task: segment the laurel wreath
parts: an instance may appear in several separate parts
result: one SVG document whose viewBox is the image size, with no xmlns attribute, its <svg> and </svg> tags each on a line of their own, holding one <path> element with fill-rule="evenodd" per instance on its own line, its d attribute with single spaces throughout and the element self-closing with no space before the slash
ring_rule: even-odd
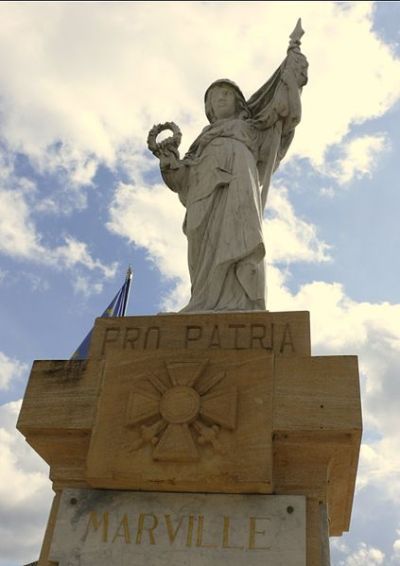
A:
<svg viewBox="0 0 400 566">
<path fill-rule="evenodd" d="M 157 157 L 159 156 L 162 149 L 169 149 L 175 153 L 177 150 L 180 144 L 182 136 L 181 131 L 177 125 L 173 122 L 166 122 L 166 123 L 154 125 L 149 132 L 147 140 L 147 144 L 150 151 Z M 173 135 L 167 138 L 160 142 L 157 142 L 157 137 L 161 132 L 166 130 L 170 130 Z"/>
</svg>

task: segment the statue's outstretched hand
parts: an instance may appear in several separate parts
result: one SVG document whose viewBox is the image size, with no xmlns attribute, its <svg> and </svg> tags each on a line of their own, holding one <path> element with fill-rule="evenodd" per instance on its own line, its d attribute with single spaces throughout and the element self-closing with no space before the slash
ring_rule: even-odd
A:
<svg viewBox="0 0 400 566">
<path fill-rule="evenodd" d="M 179 149 L 178 151 L 181 139 L 181 132 L 178 126 L 173 122 L 166 122 L 166 123 L 154 125 L 152 129 L 149 132 L 147 141 L 149 150 L 160 160 L 160 166 L 162 170 L 165 170 L 179 167 L 180 162 Z M 170 130 L 173 134 L 173 135 L 157 143 L 157 135 L 166 130 Z"/>
<path fill-rule="evenodd" d="M 308 62 L 306 58 L 302 53 L 298 52 L 291 52 L 287 59 L 286 65 L 282 73 L 281 78 L 283 82 L 289 86 L 296 86 L 301 89 L 307 83 L 308 79 Z"/>
<path fill-rule="evenodd" d="M 175 169 L 179 167 L 180 160 L 179 157 L 179 153 L 176 148 L 165 146 L 163 147 L 160 143 L 161 146 L 159 150 L 159 154 L 158 156 L 161 170 Z"/>
</svg>

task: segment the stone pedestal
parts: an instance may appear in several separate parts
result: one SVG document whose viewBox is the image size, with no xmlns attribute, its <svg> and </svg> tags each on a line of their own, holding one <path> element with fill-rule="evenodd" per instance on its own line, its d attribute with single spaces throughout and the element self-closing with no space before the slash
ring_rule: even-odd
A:
<svg viewBox="0 0 400 566">
<path fill-rule="evenodd" d="M 152 512 L 157 517 L 157 536 L 166 544 L 180 521 L 194 515 L 192 529 L 203 529 L 198 517 L 208 518 L 214 532 L 222 529 L 222 541 L 229 517 L 235 516 L 238 535 L 235 545 L 243 550 L 225 548 L 219 537 L 211 553 L 203 554 L 194 547 L 168 548 L 171 554 L 150 544 L 151 556 L 130 542 L 129 564 L 166 564 L 167 554 L 174 564 L 220 564 L 227 560 L 240 564 L 327 566 L 329 564 L 328 534 L 337 536 L 349 528 L 361 433 L 360 396 L 356 356 L 311 357 L 308 312 L 163 315 L 153 317 L 97 318 L 88 361 L 35 361 L 17 427 L 36 451 L 49 463 L 54 488 L 58 495 L 42 551 L 40 566 L 66 560 L 59 549 L 59 532 L 73 531 L 73 512 L 67 504 L 72 498 L 80 510 L 82 500 L 95 501 L 98 488 L 120 501 L 118 539 L 136 536 L 141 510 L 136 506 L 142 494 L 136 492 L 151 492 Z M 249 548 L 249 531 L 269 531 L 262 524 L 281 526 L 294 518 L 281 510 L 286 521 L 273 520 L 273 508 L 279 508 L 279 496 L 304 498 L 306 517 L 304 530 L 305 549 L 283 555 L 278 536 L 272 545 L 263 538 L 264 554 Z M 136 516 L 122 513 L 124 497 L 135 501 Z M 114 556 L 115 543 L 107 541 L 110 564 L 125 564 Z M 82 564 L 100 564 L 89 552 Z M 86 523 L 90 521 L 90 512 L 99 513 L 95 507 L 86 510 Z M 259 527 L 250 517 L 264 517 Z M 79 489 L 78 497 L 65 490 Z M 75 545 L 74 551 L 78 555 L 84 551 Z M 193 511 L 182 513 L 180 505 Z"/>
</svg>

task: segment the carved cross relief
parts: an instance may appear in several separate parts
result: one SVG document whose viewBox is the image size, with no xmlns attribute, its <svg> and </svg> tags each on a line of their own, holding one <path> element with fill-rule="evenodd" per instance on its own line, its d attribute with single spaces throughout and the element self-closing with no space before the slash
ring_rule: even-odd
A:
<svg viewBox="0 0 400 566">
<path fill-rule="evenodd" d="M 152 454 L 153 459 L 159 461 L 192 462 L 200 459 L 199 445 L 210 443 L 215 451 L 223 453 L 225 449 L 217 437 L 221 428 L 231 430 L 236 429 L 237 411 L 237 388 L 225 382 L 226 372 L 213 372 L 209 366 L 209 360 L 196 362 L 166 362 L 163 374 L 146 373 L 144 377 L 136 382 L 133 390 L 128 398 L 125 423 L 128 428 L 137 427 L 140 437 L 133 448 L 138 449 L 146 443 L 151 443 L 154 447 Z"/>
</svg>

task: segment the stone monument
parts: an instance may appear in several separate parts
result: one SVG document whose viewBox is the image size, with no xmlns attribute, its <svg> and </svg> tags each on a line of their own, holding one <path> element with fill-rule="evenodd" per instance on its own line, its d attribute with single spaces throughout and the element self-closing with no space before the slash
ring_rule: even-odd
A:
<svg viewBox="0 0 400 566">
<path fill-rule="evenodd" d="M 185 232 L 188 239 L 192 294 L 189 304 L 179 314 L 96 319 L 88 360 L 35 361 L 17 425 L 29 443 L 48 463 L 55 494 L 38 566 L 170 566 L 216 566 L 221 564 L 259 566 L 329 566 L 329 535 L 340 535 L 349 528 L 361 434 L 361 414 L 357 359 L 353 356 L 311 356 L 309 313 L 265 311 L 264 245 L 261 223 L 270 178 L 289 145 L 300 116 L 300 89 L 306 82 L 306 61 L 299 48 L 302 31 L 299 24 L 293 33 L 285 61 L 268 82 L 247 101 L 237 86 L 227 79 L 214 82 L 205 94 L 206 112 L 210 122 L 182 160 L 178 152 L 180 130 L 172 123 L 154 127 L 149 136 L 149 146 L 159 158 L 164 179 L 186 207 Z M 156 136 L 164 128 L 173 129 L 173 137 L 159 143 Z"/>
<path fill-rule="evenodd" d="M 154 126 L 149 135 L 149 147 L 159 159 L 162 175 L 169 188 L 177 193 L 186 210 L 183 229 L 188 239 L 188 259 L 191 282 L 191 300 L 181 312 L 256 310 L 265 310 L 265 250 L 262 227 L 263 217 L 271 176 L 286 153 L 293 138 L 295 128 L 301 117 L 300 93 L 307 80 L 308 62 L 300 50 L 300 40 L 303 33 L 300 20 L 291 35 L 287 57 L 268 81 L 247 101 L 238 86 L 228 78 L 214 81 L 205 93 L 205 109 L 210 125 L 204 128 L 183 159 L 179 158 L 180 129 L 171 122 Z M 164 129 L 172 129 L 175 135 L 158 144 L 155 137 Z"/>
</svg>

